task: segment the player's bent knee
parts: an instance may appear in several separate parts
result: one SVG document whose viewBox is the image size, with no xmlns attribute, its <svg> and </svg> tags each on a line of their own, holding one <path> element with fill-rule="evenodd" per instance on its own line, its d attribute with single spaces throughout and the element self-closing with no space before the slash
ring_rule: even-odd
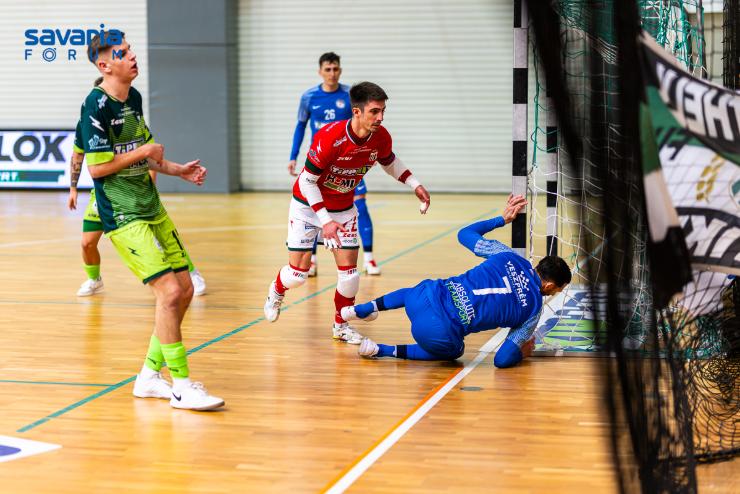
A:
<svg viewBox="0 0 740 494">
<path fill-rule="evenodd" d="M 290 265 L 286 265 L 281 269 L 280 274 L 280 280 L 284 287 L 289 288 L 289 289 L 298 287 L 305 283 L 307 279 L 308 271 L 304 271 L 297 269 Z"/>
<path fill-rule="evenodd" d="M 337 291 L 343 296 L 349 298 L 355 297 L 359 289 L 360 276 L 357 270 L 356 266 L 352 266 L 338 269 L 337 274 L 338 274 Z"/>
<path fill-rule="evenodd" d="M 518 345 L 507 339 L 504 342 L 494 357 L 494 366 L 498 368 L 506 368 L 514 366 L 520 362 L 523 358 L 522 353 Z"/>
</svg>

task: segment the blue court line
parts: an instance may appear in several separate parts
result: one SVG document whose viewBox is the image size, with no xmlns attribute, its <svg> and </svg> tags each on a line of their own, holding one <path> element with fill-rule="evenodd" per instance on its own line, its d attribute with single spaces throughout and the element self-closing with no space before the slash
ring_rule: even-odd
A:
<svg viewBox="0 0 740 494">
<path fill-rule="evenodd" d="M 136 377 L 136 374 L 66 407 L 56 411 L 38 420 L 20 428 L 16 432 L 21 433 L 26 432 L 79 407 L 120 388 L 134 381 Z M 419 249 L 457 230 L 463 226 L 469 224 L 469 222 L 447 230 L 425 241 L 419 243 L 388 258 L 380 263 L 382 265 Z M 265 320 L 264 317 L 260 317 L 248 323 L 191 349 L 187 353 L 189 355 L 238 333 Z M 296 301 L 282 309 L 283 311 L 302 303 L 336 287 L 336 282 Z M 497 209 L 492 209 L 470 221 L 476 221 L 485 217 L 489 217 Z"/>
<path fill-rule="evenodd" d="M 66 382 L 40 381 L 13 380 L 0 379 L 0 383 L 23 384 L 50 385 L 82 386 L 90 386 L 105 387 L 112 386 L 112 384 L 102 383 L 88 383 Z"/>
</svg>

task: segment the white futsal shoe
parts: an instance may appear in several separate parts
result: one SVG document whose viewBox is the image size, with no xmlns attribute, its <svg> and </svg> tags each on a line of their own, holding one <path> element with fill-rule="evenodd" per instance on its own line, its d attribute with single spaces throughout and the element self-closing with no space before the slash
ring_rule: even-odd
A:
<svg viewBox="0 0 740 494">
<path fill-rule="evenodd" d="M 284 298 L 284 295 L 277 294 L 275 287 L 275 281 L 271 282 L 267 298 L 264 307 L 264 314 L 266 319 L 270 322 L 275 322 L 279 318 L 281 305 Z"/>
<path fill-rule="evenodd" d="M 102 279 L 100 277 L 94 280 L 92 279 L 87 279 L 80 287 L 76 294 L 78 296 L 82 297 L 87 296 L 91 296 L 102 291 L 104 287 Z"/>
<path fill-rule="evenodd" d="M 381 274 L 381 270 L 377 265 L 374 260 L 371 260 L 364 263 L 364 268 L 367 274 L 369 275 L 376 276 Z"/>
<path fill-rule="evenodd" d="M 349 344 L 358 345 L 361 343 L 363 336 L 348 324 L 347 322 L 339 324 L 335 322 L 333 325 L 333 338 L 337 340 L 343 341 Z"/>
<path fill-rule="evenodd" d="M 161 373 L 158 372 L 150 377 L 143 377 L 141 374 L 137 375 L 133 390 L 133 395 L 139 398 L 148 398 L 171 399 L 172 395 L 172 389 L 170 384 L 162 377 Z"/>
<path fill-rule="evenodd" d="M 203 296 L 206 292 L 206 284 L 205 280 L 201 274 L 197 269 L 190 272 L 190 277 L 193 285 L 194 291 L 194 296 Z"/>
<path fill-rule="evenodd" d="M 182 409 L 187 409 L 199 411 L 209 410 L 221 407 L 225 405 L 224 399 L 215 396 L 209 395 L 201 382 L 193 382 L 185 386 L 180 389 L 172 391 L 172 396 L 170 400 L 170 405 L 175 408 Z"/>
<path fill-rule="evenodd" d="M 366 337 L 362 339 L 362 340 L 360 345 L 358 349 L 358 355 L 364 358 L 374 358 L 378 354 L 379 350 L 379 346 L 374 341 Z"/>
<path fill-rule="evenodd" d="M 360 318 L 356 313 L 354 306 L 348 306 L 342 308 L 340 312 L 341 317 L 346 321 L 355 320 L 372 321 L 378 318 L 379 312 L 377 311 L 373 312 L 369 315 L 364 318 Z"/>
</svg>

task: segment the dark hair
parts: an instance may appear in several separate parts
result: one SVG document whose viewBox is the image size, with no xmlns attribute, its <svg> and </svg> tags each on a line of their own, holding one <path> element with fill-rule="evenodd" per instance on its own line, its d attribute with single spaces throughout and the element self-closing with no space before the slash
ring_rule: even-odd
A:
<svg viewBox="0 0 740 494">
<path fill-rule="evenodd" d="M 117 30 L 105 30 L 93 36 L 88 45 L 87 52 L 88 60 L 95 65 L 97 60 L 101 54 L 106 52 L 111 49 L 113 45 L 117 44 L 123 40 L 125 33 Z"/>
<path fill-rule="evenodd" d="M 318 62 L 319 63 L 319 67 L 321 67 L 323 63 L 333 63 L 340 64 L 340 56 L 333 52 L 328 52 L 321 55 Z"/>
<path fill-rule="evenodd" d="M 103 81 L 105 79 L 101 76 L 102 77 L 98 77 L 94 82 L 94 86 L 96 87 L 100 85 Z"/>
<path fill-rule="evenodd" d="M 550 281 L 561 287 L 571 282 L 572 277 L 570 269 L 565 260 L 557 256 L 547 256 L 542 258 L 535 269 L 540 277 L 543 281 Z"/>
<path fill-rule="evenodd" d="M 388 97 L 384 90 L 379 86 L 373 83 L 364 81 L 353 85 L 350 90 L 350 99 L 352 108 L 359 108 L 360 110 L 364 110 L 365 105 L 371 101 L 384 101 L 388 100 Z"/>
</svg>

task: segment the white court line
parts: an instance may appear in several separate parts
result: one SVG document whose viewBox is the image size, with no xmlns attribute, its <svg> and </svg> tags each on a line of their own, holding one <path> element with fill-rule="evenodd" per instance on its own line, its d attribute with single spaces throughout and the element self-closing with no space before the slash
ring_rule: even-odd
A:
<svg viewBox="0 0 740 494">
<path fill-rule="evenodd" d="M 327 490 L 321 491 L 327 494 L 341 494 L 347 489 L 418 422 L 422 418 L 452 389 L 484 360 L 487 356 L 501 345 L 508 334 L 508 329 L 501 329 L 480 348 L 477 357 L 463 368 L 458 374 L 424 402 L 409 416 L 374 447 L 363 455 L 358 461 Z"/>
</svg>

